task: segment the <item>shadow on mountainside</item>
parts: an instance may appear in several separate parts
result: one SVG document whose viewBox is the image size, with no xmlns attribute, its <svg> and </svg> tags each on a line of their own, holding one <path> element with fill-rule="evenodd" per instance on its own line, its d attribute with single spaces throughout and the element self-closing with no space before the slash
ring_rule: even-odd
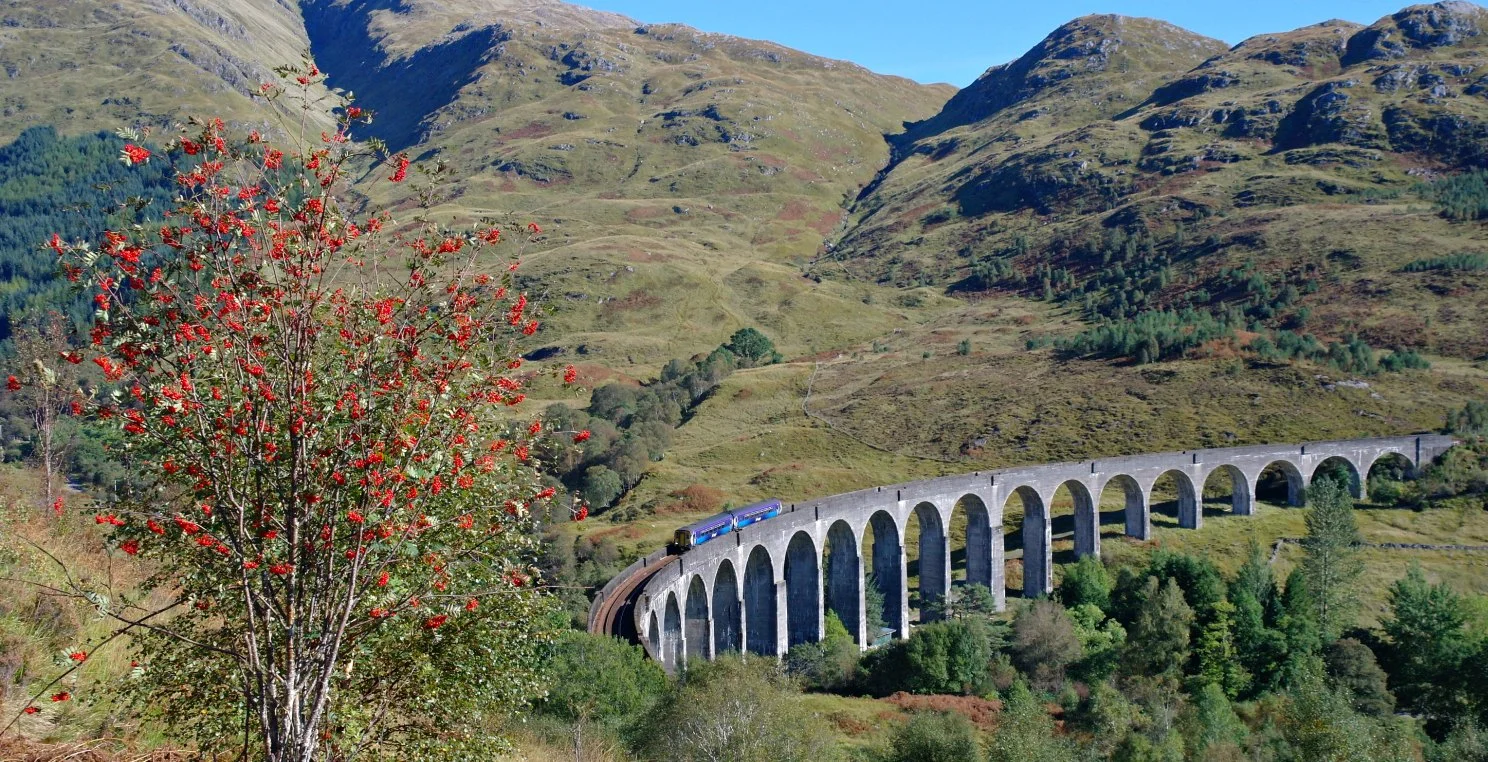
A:
<svg viewBox="0 0 1488 762">
<path fill-rule="evenodd" d="M 374 112 L 375 123 L 355 130 L 358 138 L 377 138 L 386 142 L 391 151 L 402 151 L 422 141 L 426 119 L 453 102 L 461 89 L 475 80 L 479 68 L 497 55 L 496 46 L 510 38 L 510 34 L 498 26 L 456 31 L 464 34 L 421 49 L 405 57 L 391 59 L 369 32 L 374 11 L 401 13 L 409 10 L 402 0 L 352 0 L 344 4 L 331 0 L 303 0 L 301 6 L 314 60 L 327 75 L 330 86 L 354 93 L 357 104 Z"/>
</svg>

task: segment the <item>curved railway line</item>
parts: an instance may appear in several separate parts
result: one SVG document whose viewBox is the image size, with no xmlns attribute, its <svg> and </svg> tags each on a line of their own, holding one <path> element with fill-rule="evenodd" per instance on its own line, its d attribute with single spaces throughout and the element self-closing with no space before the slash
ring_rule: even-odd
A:
<svg viewBox="0 0 1488 762">
<path fill-rule="evenodd" d="M 633 613 L 635 603 L 646 583 L 657 573 L 680 560 L 679 556 L 667 555 L 662 551 L 639 561 L 614 578 L 602 589 L 591 605 L 588 629 L 591 634 L 603 634 L 639 642 L 639 637 L 636 628 Z"/>
<path fill-rule="evenodd" d="M 589 630 L 639 642 L 649 655 L 672 671 L 688 660 L 707 660 L 730 651 L 782 657 L 793 645 L 821 640 L 828 611 L 839 618 L 862 648 L 882 634 L 868 631 L 867 590 L 872 586 L 884 600 L 884 623 L 897 639 L 907 637 L 911 628 L 909 542 L 918 544 L 920 602 L 945 600 L 953 581 L 987 586 L 1001 610 L 1006 600 L 1007 537 L 1014 534 L 1023 560 L 1022 594 L 1028 598 L 1053 591 L 1053 523 L 1049 507 L 1061 489 L 1074 499 L 1073 534 L 1075 556 L 1100 555 L 1103 497 L 1119 505 L 1125 535 L 1143 541 L 1151 539 L 1153 502 L 1162 479 L 1177 490 L 1176 512 L 1180 528 L 1196 530 L 1203 526 L 1202 491 L 1212 476 L 1231 487 L 1230 514 L 1249 517 L 1260 510 L 1256 495 L 1267 472 L 1286 482 L 1286 504 L 1301 507 L 1313 478 L 1332 469 L 1347 473 L 1353 497 L 1364 500 L 1371 467 L 1388 457 L 1399 467 L 1417 469 L 1457 444 L 1450 436 L 1426 435 L 1208 449 L 1023 466 L 888 485 L 780 506 L 777 514 L 674 554 L 662 549 L 630 565 L 598 593 L 590 609 Z M 953 574 L 950 526 L 964 517 L 964 571 Z M 905 541 L 917 527 L 919 540 Z"/>
</svg>

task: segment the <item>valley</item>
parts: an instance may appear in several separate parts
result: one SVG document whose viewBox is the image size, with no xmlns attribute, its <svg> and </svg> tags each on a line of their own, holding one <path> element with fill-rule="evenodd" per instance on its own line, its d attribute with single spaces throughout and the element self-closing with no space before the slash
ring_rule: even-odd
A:
<svg viewBox="0 0 1488 762">
<path fill-rule="evenodd" d="M 368 215 L 388 210 L 389 260 L 433 262 L 410 285 L 469 266 L 496 274 L 472 292 L 521 303 L 480 330 L 495 393 L 482 472 L 507 481 L 467 510 L 380 522 L 304 491 L 287 497 L 324 511 L 322 551 L 350 532 L 442 532 L 489 514 L 505 547 L 465 577 L 446 573 L 444 538 L 397 551 L 388 562 L 427 565 L 430 587 L 359 572 L 358 634 L 383 632 L 326 684 L 351 692 L 403 673 L 439 687 L 404 717 L 408 759 L 485 759 L 506 739 L 512 759 L 717 759 L 659 730 L 726 714 L 736 693 L 753 701 L 743 736 L 778 750 L 726 759 L 876 760 L 1481 759 L 1488 700 L 1469 676 L 1488 674 L 1488 551 L 1488 513 L 1488 49 L 1488 8 L 1458 0 L 1411 6 L 1369 23 L 1335 20 L 1226 43 L 1156 19 L 1102 13 L 1074 19 L 964 88 L 916 82 L 774 44 L 545 0 L 14 0 L 0 7 L 0 347 L 10 384 L 0 407 L 0 704 L 26 740 L 0 739 L 0 759 L 173 752 L 248 721 L 216 708 L 182 726 L 119 699 L 145 674 L 131 644 L 92 662 L 83 646 L 114 637 L 108 617 L 191 588 L 191 611 L 211 612 L 259 575 L 269 596 L 299 566 L 217 542 L 215 486 L 120 433 L 141 422 L 85 423 L 83 401 L 136 412 L 157 402 L 106 357 L 152 355 L 92 325 L 119 312 L 54 272 L 55 256 L 101 242 L 122 262 L 142 256 L 101 230 L 147 237 L 174 205 L 237 200 L 243 220 L 195 216 L 142 255 L 166 262 L 190 228 L 242 233 L 219 254 L 272 230 L 281 249 L 378 233 Z M 1047 493 L 1049 584 L 1025 598 L 1024 502 L 998 506 L 997 592 L 975 590 L 966 512 L 947 509 L 945 601 L 922 598 L 933 547 L 913 520 L 893 529 L 900 548 L 858 558 L 864 590 L 894 555 L 907 590 L 904 626 L 869 650 L 884 603 L 863 590 L 864 622 L 823 614 L 809 638 L 785 616 L 775 671 L 731 660 L 676 681 L 678 628 L 668 657 L 580 632 L 593 595 L 627 565 L 667 547 L 678 527 L 760 499 L 802 504 L 858 490 L 1006 469 L 1157 453 L 1445 433 L 1463 443 L 1436 462 L 1363 474 L 1370 496 L 1354 501 L 1324 473 L 1306 508 L 1286 505 L 1285 479 L 1255 474 L 1256 515 L 1231 515 L 1232 484 L 1196 484 L 1202 530 L 1181 529 L 1177 482 L 1150 483 L 1151 531 L 1128 537 L 1115 488 L 1084 505 L 1063 485 Z M 237 174 L 211 198 L 176 177 L 209 159 L 172 138 L 188 120 L 217 116 L 267 166 L 262 140 L 287 146 L 281 220 L 252 201 L 263 190 Z M 470 461 L 451 450 L 334 485 L 405 484 L 406 503 L 447 494 Z M 207 592 L 172 559 L 139 548 L 164 536 L 193 541 L 247 570 Z M 216 431 L 234 414 L 279 415 L 315 374 L 286 375 L 282 390 L 243 380 Z M 468 416 L 439 386 L 424 408 L 387 421 L 391 444 L 352 462 L 360 470 L 423 444 L 410 427 L 433 406 Z M 182 674 L 205 697 L 243 669 L 187 649 L 159 659 Z M 358 384 L 253 436 L 290 436 L 362 405 Z M 821 586 L 771 577 L 785 608 L 833 596 L 826 530 L 811 548 Z M 384 715 L 342 704 L 325 747 L 368 742 Z M 1407 659 L 1415 604 L 1450 624 L 1430 658 Z M 185 514 L 113 514 L 113 500 L 140 500 L 147 479 L 162 505 L 202 493 Z M 212 288 L 260 281 L 123 273 L 129 288 Z M 341 145 L 374 148 L 327 181 L 301 151 Z M 1330 621 L 1332 578 L 1317 573 L 1320 553 L 1338 553 L 1355 581 Z M 961 750 L 923 758 L 900 750 L 924 736 L 971 739 Z M 1076 553 L 1076 513 L 1094 508 L 1099 554 Z M 226 318 L 235 299 L 208 293 L 195 303 L 203 322 Z M 52 364 L 80 391 L 77 407 L 54 400 Z M 515 637 L 461 640 L 461 616 Z M 297 239 L 276 225 L 309 225 L 307 210 L 337 222 Z M 278 540 L 272 504 L 244 537 Z M 271 470 L 299 445 L 273 446 L 249 469 Z M 189 374 L 172 372 L 159 393 L 194 394 Z M 417 319 L 442 320 L 454 302 L 434 298 Z M 388 378 L 368 398 L 389 399 L 412 372 Z M 478 582 L 501 593 L 447 594 L 447 586 Z M 441 700 L 461 730 L 434 727 Z M 64 471 L 65 482 L 42 485 L 41 466 Z M 327 203 L 299 208 L 319 180 Z M 361 432 L 320 451 L 344 454 Z"/>
</svg>

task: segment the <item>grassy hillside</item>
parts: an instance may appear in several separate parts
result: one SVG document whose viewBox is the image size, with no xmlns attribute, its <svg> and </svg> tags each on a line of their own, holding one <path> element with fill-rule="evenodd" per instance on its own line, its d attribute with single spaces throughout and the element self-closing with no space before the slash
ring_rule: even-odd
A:
<svg viewBox="0 0 1488 762">
<path fill-rule="evenodd" d="M 11 79 L 17 125 L 57 121 L 66 133 L 111 122 L 160 122 L 190 112 L 250 113 L 244 93 L 302 46 L 365 106 L 385 114 L 366 134 L 456 169 L 438 215 L 533 218 L 545 231 L 521 251 L 528 286 L 554 310 L 537 342 L 553 362 L 579 362 L 586 381 L 652 378 L 667 360 L 710 350 L 741 325 L 763 329 L 790 362 L 737 374 L 700 407 L 616 516 L 653 518 L 621 531 L 650 543 L 676 521 L 673 494 L 702 483 L 737 501 L 771 493 L 797 500 L 885 481 L 1000 465 L 1164 449 L 1417 431 L 1436 426 L 1447 409 L 1484 394 L 1488 268 L 1469 267 L 1488 246 L 1474 214 L 1443 214 L 1442 197 L 1417 183 L 1481 164 L 1473 147 L 1483 96 L 1475 82 L 1488 16 L 1466 3 L 1412 8 L 1367 28 L 1336 22 L 1247 41 L 1232 49 L 1159 21 L 1095 15 L 1062 26 L 1031 51 L 956 94 L 756 41 L 631 20 L 558 2 L 380 2 L 232 3 L 195 0 L 167 6 L 123 1 L 104 10 L 66 2 L 18 13 L 3 33 L 39 50 L 96 49 L 127 33 L 138 39 L 115 56 L 31 61 Z M 1089 324 L 1184 307 L 1226 322 L 1212 337 L 1180 321 L 1148 366 L 1080 337 Z M 1418 349 L 1433 368 L 1380 374 L 1333 356 L 1353 335 L 1377 348 Z M 1246 350 L 1285 331 L 1317 337 L 1302 354 Z M 359 189 L 406 210 L 408 188 L 382 185 L 373 167 Z M 1435 125 L 1429 141 L 1408 124 Z"/>
<path fill-rule="evenodd" d="M 130 126 L 164 126 L 189 114 L 213 114 L 267 127 L 274 121 L 248 98 L 261 82 L 273 79 L 272 67 L 299 61 L 309 42 L 294 5 L 273 0 L 179 0 L 171 3 L 137 0 L 101 3 L 90 0 L 55 0 L 43 3 L 7 3 L 4 26 L 0 26 L 0 99 L 0 139 L 9 140 L 30 126 L 53 125 L 72 134 Z"/>
<path fill-rule="evenodd" d="M 583 528 L 638 548 L 658 548 L 674 528 L 701 516 L 680 493 L 692 485 L 707 485 L 736 504 L 772 495 L 792 502 L 891 482 L 991 468 L 1136 453 L 1393 434 L 1439 429 L 1448 410 L 1488 396 L 1488 365 L 1436 357 L 1431 370 L 1360 377 L 1309 364 L 1271 363 L 1216 349 L 1216 356 L 1147 366 L 1059 358 L 1050 349 L 1028 351 L 1027 339 L 1080 330 L 1080 320 L 1067 312 L 1012 297 L 999 297 L 964 306 L 923 306 L 920 321 L 834 353 L 733 374 L 677 429 L 672 446 L 616 511 L 622 526 L 599 520 Z"/>
<path fill-rule="evenodd" d="M 12 462 L 0 466 L 0 599 L 0 726 L 20 714 L 34 694 L 41 697 L 33 703 L 41 712 L 21 716 L 17 726 L 23 735 L 37 740 L 57 742 L 100 738 L 152 747 L 162 742 L 157 730 L 141 726 L 133 712 L 107 696 L 109 686 L 128 678 L 135 655 L 123 639 L 93 651 L 92 646 L 111 633 L 110 622 L 86 601 L 57 594 L 70 575 L 116 592 L 112 606 L 127 602 L 147 606 L 160 601 L 150 596 L 141 599 L 138 587 L 149 571 L 121 552 L 107 549 L 92 516 L 91 501 L 78 493 L 68 494 L 65 514 L 55 517 L 45 505 L 39 472 Z M 72 664 L 69 653 L 88 649 L 87 661 L 55 685 L 50 682 Z M 73 696 L 59 703 L 48 698 L 61 691 Z"/>
<path fill-rule="evenodd" d="M 1483 229 L 1476 221 L 1448 219 L 1422 186 L 1485 163 L 1482 144 L 1488 113 L 1482 84 L 1488 11 L 1461 2 L 1412 7 L 1367 28 L 1337 22 L 1251 39 L 1226 52 L 1160 24 L 1116 17 L 1089 17 L 1063 27 L 1018 62 L 991 70 L 932 119 L 913 126 L 895 144 L 895 158 L 878 183 L 858 199 L 830 260 L 816 264 L 822 277 L 862 278 L 903 285 L 931 284 L 966 291 L 1007 291 L 1078 305 L 1086 318 L 1121 320 L 1156 309 L 1246 310 L 1247 328 L 1298 328 L 1332 338 L 1356 333 L 1375 346 L 1407 346 L 1467 359 L 1485 356 L 1484 270 L 1410 272 L 1419 260 L 1484 251 Z M 1276 299 L 1290 285 L 1299 292 Z"/>
<path fill-rule="evenodd" d="M 529 274 L 558 309 L 553 325 L 563 350 L 598 349 L 606 366 L 656 368 L 668 359 L 712 348 L 739 326 L 760 325 L 793 352 L 822 351 L 887 330 L 901 318 L 864 302 L 868 288 L 806 280 L 800 271 L 843 217 L 842 204 L 870 181 L 889 156 L 884 135 L 934 113 L 951 91 L 873 74 L 855 65 L 808 56 L 773 44 L 710 34 L 675 25 L 648 25 L 551 2 L 493 14 L 460 4 L 411 3 L 358 16 L 332 3 L 309 4 L 306 16 L 314 53 L 333 74 L 331 84 L 353 89 L 370 108 L 394 114 L 411 106 L 419 118 L 371 128 L 394 144 L 417 144 L 413 153 L 450 162 L 458 178 L 440 212 L 454 216 L 493 215 L 539 220 L 547 232 L 524 256 Z M 445 89 L 409 104 L 406 83 L 440 81 Z"/>
</svg>

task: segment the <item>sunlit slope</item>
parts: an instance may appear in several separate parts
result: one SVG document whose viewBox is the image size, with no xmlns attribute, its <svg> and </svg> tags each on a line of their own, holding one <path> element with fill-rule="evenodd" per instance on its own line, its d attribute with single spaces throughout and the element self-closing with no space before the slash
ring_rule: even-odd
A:
<svg viewBox="0 0 1488 762">
<path fill-rule="evenodd" d="M 1340 21 L 1253 38 L 1225 52 L 1144 20 L 1092 16 L 1065 26 L 1017 63 L 991 70 L 934 118 L 910 127 L 882 180 L 858 200 L 831 262 L 816 267 L 827 278 L 844 273 L 894 283 L 962 284 L 978 264 L 995 263 L 1026 276 L 1047 268 L 1068 270 L 1079 283 L 1113 266 L 1094 250 L 1114 232 L 1148 236 L 1172 275 L 1147 305 L 1154 309 L 1238 303 L 1244 296 L 1215 288 L 1219 272 L 1248 266 L 1270 283 L 1295 282 L 1300 272 L 1325 273 L 1326 283 L 1296 303 L 1311 312 L 1307 329 L 1328 337 L 1357 333 L 1376 346 L 1410 346 L 1470 359 L 1488 353 L 1483 272 L 1423 273 L 1402 272 L 1419 259 L 1488 250 L 1480 223 L 1446 221 L 1417 192 L 1418 184 L 1488 164 L 1488 11 L 1466 2 L 1410 7 L 1367 28 Z"/>
</svg>

